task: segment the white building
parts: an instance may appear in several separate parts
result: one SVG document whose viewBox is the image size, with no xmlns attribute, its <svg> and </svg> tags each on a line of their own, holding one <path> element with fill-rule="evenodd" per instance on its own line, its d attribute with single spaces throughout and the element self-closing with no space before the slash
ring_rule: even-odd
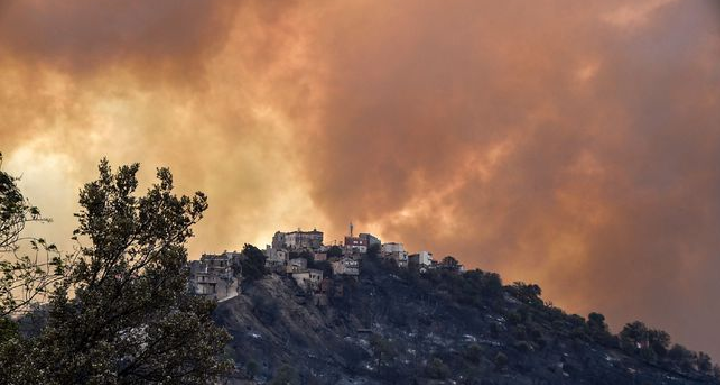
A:
<svg viewBox="0 0 720 385">
<path fill-rule="evenodd" d="M 318 269 L 308 269 L 304 272 L 301 272 L 292 274 L 293 278 L 300 287 L 306 290 L 318 288 L 323 279 L 323 271 Z"/>
<path fill-rule="evenodd" d="M 360 261 L 352 258 L 345 257 L 341 259 L 337 260 L 332 263 L 334 275 L 345 275 L 358 276 L 360 273 Z"/>
<path fill-rule="evenodd" d="M 396 242 L 387 242 L 382 245 L 382 257 L 395 260 L 398 266 L 403 268 L 408 267 L 408 252 L 404 248 L 402 243 Z"/>
<path fill-rule="evenodd" d="M 418 252 L 418 257 L 419 261 L 418 262 L 420 266 L 424 266 L 427 267 L 431 266 L 433 259 L 433 255 L 431 252 L 423 250 Z"/>
</svg>

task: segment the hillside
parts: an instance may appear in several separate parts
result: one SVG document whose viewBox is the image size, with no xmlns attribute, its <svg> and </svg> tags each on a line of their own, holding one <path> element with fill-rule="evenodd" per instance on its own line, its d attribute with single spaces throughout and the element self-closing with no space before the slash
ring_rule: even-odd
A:
<svg viewBox="0 0 720 385">
<path fill-rule="evenodd" d="M 272 383 L 313 384 L 514 384 L 720 384 L 709 370 L 700 371 L 691 357 L 675 357 L 678 353 L 665 347 L 628 345 L 629 335 L 619 338 L 608 333 L 602 319 L 595 316 L 588 321 L 543 303 L 539 296 L 540 288 L 534 285 L 502 285 L 498 275 L 475 271 L 459 275 L 444 271 L 431 271 L 423 275 L 404 269 L 397 269 L 386 261 L 370 258 L 363 261 L 360 279 L 336 278 L 327 304 L 321 304 L 313 293 L 306 294 L 288 277 L 272 274 L 244 285 L 243 294 L 218 304 L 214 318 L 234 336 L 226 351 L 236 362 L 236 372 L 230 382 L 236 384 Z"/>
</svg>

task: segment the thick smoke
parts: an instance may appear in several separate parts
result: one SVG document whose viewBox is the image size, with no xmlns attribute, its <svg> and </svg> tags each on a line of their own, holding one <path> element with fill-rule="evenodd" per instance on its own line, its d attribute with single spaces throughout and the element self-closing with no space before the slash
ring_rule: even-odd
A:
<svg viewBox="0 0 720 385">
<path fill-rule="evenodd" d="M 547 298 L 577 312 L 605 311 L 616 326 L 639 317 L 700 348 L 718 351 L 720 340 L 711 330 L 720 320 L 720 310 L 710 294 L 719 292 L 720 204 L 720 15 L 712 2 L 668 2 L 627 3 L 558 1 L 530 7 L 527 2 L 464 2 L 387 3 L 384 8 L 338 9 L 325 19 L 334 21 L 320 39 L 318 58 L 329 68 L 324 83 L 328 94 L 320 116 L 320 146 L 309 158 L 313 198 L 339 229 L 351 218 L 361 226 L 380 228 L 385 239 L 405 241 L 412 249 L 431 248 L 440 254 L 455 254 L 471 266 L 501 271 L 506 278 L 540 282 Z"/>
<path fill-rule="evenodd" d="M 460 257 L 468 266 L 500 271 L 507 279 L 540 282 L 545 298 L 576 312 L 601 311 L 617 326 L 637 318 L 668 331 L 691 348 L 709 350 L 720 359 L 720 336 L 713 332 L 720 319 L 714 293 L 720 292 L 720 77 L 720 11 L 714 1 L 560 1 L 536 3 L 523 1 L 287 2 L 206 2 L 188 1 L 143 2 L 0 2 L 0 148 L 11 155 L 8 165 L 26 174 L 31 196 L 62 206 L 39 181 L 44 173 L 52 173 L 68 197 L 94 173 L 93 165 L 103 154 L 118 162 L 140 161 L 146 168 L 167 163 L 175 170 L 179 186 L 208 192 L 212 207 L 191 248 L 196 253 L 269 238 L 273 229 L 318 226 L 328 231 L 328 240 L 341 236 L 349 220 L 390 240 L 402 240 L 414 251 L 423 248 Z"/>
</svg>

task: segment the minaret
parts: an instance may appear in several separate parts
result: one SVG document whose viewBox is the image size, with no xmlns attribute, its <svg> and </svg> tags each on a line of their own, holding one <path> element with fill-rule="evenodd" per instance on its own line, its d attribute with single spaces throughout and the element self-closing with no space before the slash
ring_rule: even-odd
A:
<svg viewBox="0 0 720 385">
<path fill-rule="evenodd" d="M 350 222 L 350 235 L 351 239 L 353 237 L 353 233 L 354 227 L 352 222 Z"/>
</svg>

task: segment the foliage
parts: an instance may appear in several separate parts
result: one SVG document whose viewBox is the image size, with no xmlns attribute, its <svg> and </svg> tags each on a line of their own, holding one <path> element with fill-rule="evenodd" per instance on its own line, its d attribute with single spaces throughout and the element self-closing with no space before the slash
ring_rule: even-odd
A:
<svg viewBox="0 0 720 385">
<path fill-rule="evenodd" d="M 320 261 L 314 261 L 312 268 L 318 269 L 323 271 L 323 276 L 328 278 L 333 276 L 333 268 L 331 263 L 326 260 L 322 260 Z"/>
<path fill-rule="evenodd" d="M 327 251 L 327 258 L 338 258 L 343 256 L 343 250 L 341 247 L 337 246 L 331 246 Z"/>
<path fill-rule="evenodd" d="M 255 246 L 245 243 L 242 252 L 242 258 L 240 263 L 242 268 L 242 274 L 244 279 L 250 282 L 261 278 L 268 273 L 265 267 L 266 258 L 263 252 Z"/>
<path fill-rule="evenodd" d="M 535 284 L 527 284 L 520 282 L 516 282 L 511 286 L 507 289 L 520 301 L 528 305 L 535 306 L 542 306 L 543 303 L 540 297 L 541 293 L 541 287 Z"/>
<path fill-rule="evenodd" d="M 27 238 L 21 238 L 20 235 L 28 222 L 50 221 L 41 217 L 39 210 L 35 207 L 30 205 L 17 186 L 18 179 L 5 172 L 0 168 L 0 318 L 26 312 L 29 306 L 41 296 L 45 295 L 64 272 L 63 268 L 66 258 L 61 257 L 56 247 L 43 239 Z M 25 248 L 21 249 L 21 240 L 25 241 Z M 0 166 L 2 165 L 2 156 L 0 152 Z"/>
<path fill-rule="evenodd" d="M 591 312 L 588 316 L 587 323 L 588 335 L 593 339 L 601 343 L 607 343 L 611 337 L 608 326 L 605 321 L 605 317 L 602 313 Z"/>
<path fill-rule="evenodd" d="M 694 369 L 694 365 L 698 355 L 679 344 L 674 344 L 672 348 L 668 351 L 668 356 L 677 367 L 680 371 L 689 372 Z"/>
<path fill-rule="evenodd" d="M 80 257 L 72 264 L 67 266 L 63 279 L 53 292 L 47 324 L 36 338 L 10 340 L 5 355 L 0 356 L 0 378 L 11 384 L 192 384 L 206 383 L 229 369 L 229 363 L 219 359 L 229 335 L 215 326 L 210 316 L 214 305 L 200 298 L 187 294 L 184 268 L 187 260 L 185 241 L 193 235 L 191 227 L 200 219 L 207 206 L 206 197 L 200 192 L 191 197 L 175 195 L 172 175 L 167 168 L 157 169 L 158 182 L 143 196 L 136 196 L 138 165 L 123 166 L 114 174 L 105 159 L 99 166 L 100 179 L 85 185 L 80 194 L 81 211 L 76 216 L 80 222 L 75 234 L 89 241 L 91 245 L 82 247 Z"/>
</svg>

